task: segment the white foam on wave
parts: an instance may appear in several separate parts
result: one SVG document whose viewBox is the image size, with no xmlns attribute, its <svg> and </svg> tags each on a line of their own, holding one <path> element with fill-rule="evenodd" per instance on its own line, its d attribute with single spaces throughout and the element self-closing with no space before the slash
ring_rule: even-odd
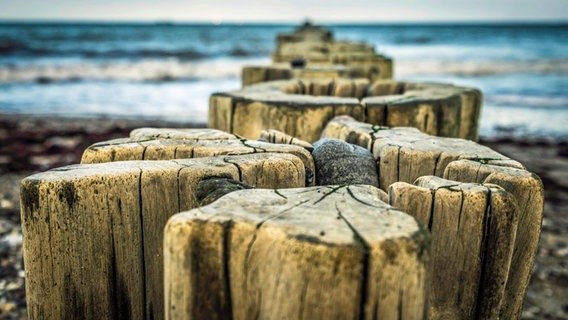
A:
<svg viewBox="0 0 568 320">
<path fill-rule="evenodd" d="M 479 76 L 505 74 L 524 73 L 555 74 L 563 75 L 568 74 L 568 59 L 544 60 L 523 60 L 519 61 L 511 60 L 469 60 L 449 61 L 441 59 L 426 59 L 424 60 L 396 60 L 395 67 L 395 75 L 400 76 L 429 75 L 441 75 L 439 74 L 462 76 Z"/>
<path fill-rule="evenodd" d="M 239 77 L 243 66 L 247 64 L 269 64 L 269 58 L 257 59 L 217 59 L 194 62 L 185 62 L 174 59 L 146 60 L 136 61 L 116 61 L 103 63 L 91 62 L 76 64 L 40 64 L 13 66 L 0 66 L 0 83 L 11 83 L 44 81 L 53 82 L 87 80 L 118 81 L 158 81 L 192 79 L 215 79 Z"/>
<path fill-rule="evenodd" d="M 561 97 L 555 96 L 551 97 L 535 96 L 527 95 L 505 94 L 493 94 L 485 96 L 485 103 L 503 106 L 513 106 L 517 107 L 524 106 L 530 107 L 551 108 L 568 108 L 568 97 Z"/>
</svg>

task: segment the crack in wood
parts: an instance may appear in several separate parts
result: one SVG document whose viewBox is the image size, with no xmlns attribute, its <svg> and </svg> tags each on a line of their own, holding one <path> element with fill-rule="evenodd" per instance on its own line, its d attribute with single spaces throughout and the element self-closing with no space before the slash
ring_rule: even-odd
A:
<svg viewBox="0 0 568 320">
<path fill-rule="evenodd" d="M 241 168 L 235 163 L 231 162 L 227 157 L 223 157 L 223 160 L 225 163 L 233 165 L 237 169 L 239 177 L 239 181 L 243 182 L 243 176 Z"/>
<path fill-rule="evenodd" d="M 329 192 L 324 194 L 324 195 L 314 202 L 314 204 L 316 204 L 320 202 L 324 199 L 338 190 L 347 186 L 346 184 L 342 184 L 335 187 L 327 187 L 331 189 L 331 191 Z"/>
<path fill-rule="evenodd" d="M 288 198 L 281 193 L 280 192 L 278 189 L 273 189 L 274 192 L 279 196 L 285 199 L 286 199 Z"/>
<path fill-rule="evenodd" d="M 139 217 L 140 223 L 140 232 L 141 238 L 140 240 L 143 245 L 141 247 L 141 267 L 142 279 L 146 279 L 146 261 L 144 239 L 145 235 L 144 234 L 144 225 L 143 208 L 142 185 L 142 181 L 143 171 L 140 167 L 139 171 L 138 182 Z M 142 290 L 142 307 L 142 318 L 146 319 L 146 310 L 145 306 L 147 305 L 146 296 L 147 291 L 146 284 L 145 280 L 141 282 Z"/>
<path fill-rule="evenodd" d="M 364 201 L 356 197 L 354 193 L 352 191 L 350 187 L 351 186 L 347 186 L 347 188 L 346 188 L 350 196 L 356 201 L 364 205 L 376 208 L 382 208 L 380 207 L 375 205 Z"/>
<path fill-rule="evenodd" d="M 247 143 L 248 139 L 239 139 L 239 140 L 245 147 L 252 148 L 254 151 L 254 153 L 258 153 L 257 149 L 262 151 L 263 152 L 267 152 L 266 148 L 256 147 Z"/>
<path fill-rule="evenodd" d="M 481 270 L 479 279 L 479 283 L 478 287 L 480 288 L 478 292 L 478 297 L 475 301 L 482 301 L 483 296 L 483 290 L 481 290 L 485 276 L 488 271 L 485 266 L 487 259 L 487 255 L 490 254 L 486 252 L 487 243 L 489 236 L 491 216 L 492 215 L 491 211 L 492 209 L 491 202 L 492 192 L 491 188 L 487 187 L 486 207 L 483 226 L 483 236 L 482 240 L 480 253 L 481 255 L 480 260 Z M 476 307 L 476 318 L 479 318 L 480 314 L 482 310 L 482 304 L 478 303 Z"/>
<path fill-rule="evenodd" d="M 361 282 L 361 293 L 359 311 L 359 320 L 365 320 L 365 307 L 368 297 L 368 292 L 367 284 L 370 278 L 370 255 L 371 247 L 363 237 L 357 230 L 348 220 L 342 213 L 336 202 L 334 205 L 338 215 L 341 219 L 348 227 L 353 233 L 354 239 L 363 249 L 363 254 Z"/>
<path fill-rule="evenodd" d="M 140 145 L 140 146 L 144 146 L 144 145 L 140 143 L 146 142 L 153 141 L 159 141 L 159 139 L 153 138 L 147 138 L 149 139 L 137 140 L 128 141 L 114 142 L 103 142 L 97 143 L 87 148 L 88 149 L 93 150 L 97 150 L 98 148 L 110 146 L 116 146 L 123 145 L 126 143 L 136 143 Z"/>
</svg>

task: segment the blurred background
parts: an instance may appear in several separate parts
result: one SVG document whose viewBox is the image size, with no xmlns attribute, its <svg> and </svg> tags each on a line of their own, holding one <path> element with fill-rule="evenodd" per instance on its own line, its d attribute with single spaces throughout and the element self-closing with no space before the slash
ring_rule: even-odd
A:
<svg viewBox="0 0 568 320">
<path fill-rule="evenodd" d="M 212 92 L 238 89 L 241 67 L 250 64 L 269 64 L 277 33 L 291 31 L 306 18 L 333 31 L 336 39 L 371 43 L 376 50 L 393 58 L 395 62 L 395 79 L 448 82 L 481 88 L 486 99 L 481 122 L 481 136 L 510 135 L 546 136 L 565 139 L 568 135 L 568 3 L 564 0 L 528 1 L 427 1 L 356 1 L 347 5 L 337 1 L 289 1 L 279 2 L 267 1 L 247 2 L 237 5 L 230 1 L 211 1 L 199 4 L 180 1 L 155 2 L 144 0 L 115 2 L 58 1 L 54 4 L 40 1 L 0 2 L 0 93 L 0 113 L 43 114 L 71 117 L 81 116 L 137 117 L 188 122 L 203 122 L 207 120 L 208 98 Z"/>
</svg>

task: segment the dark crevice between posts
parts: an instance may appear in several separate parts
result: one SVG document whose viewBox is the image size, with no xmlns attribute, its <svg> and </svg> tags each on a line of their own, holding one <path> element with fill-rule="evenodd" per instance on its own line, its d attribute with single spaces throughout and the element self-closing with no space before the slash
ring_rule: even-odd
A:
<svg viewBox="0 0 568 320">
<path fill-rule="evenodd" d="M 441 158 L 442 152 L 438 153 L 435 159 L 434 165 L 434 169 L 432 175 L 435 176 L 436 176 L 436 172 L 438 171 L 438 166 L 440 158 Z M 442 173 L 443 175 L 443 172 Z"/>
<path fill-rule="evenodd" d="M 237 104 L 234 98 L 230 97 L 231 111 L 229 117 L 229 132 L 232 133 L 234 132 L 234 119 L 236 111 L 236 104 Z"/>
<path fill-rule="evenodd" d="M 180 184 L 181 186 L 180 179 L 181 174 L 182 170 L 186 167 L 182 167 L 178 169 L 177 174 L 177 212 L 181 212 L 182 211 L 181 200 L 181 195 Z"/>
<path fill-rule="evenodd" d="M 383 186 L 381 184 L 381 166 L 380 164 L 381 158 L 379 155 L 375 161 L 377 171 L 378 183 L 378 187 L 382 190 L 383 190 Z M 385 188 L 386 190 L 386 187 Z"/>
<path fill-rule="evenodd" d="M 144 237 L 144 220 L 143 213 L 142 180 L 143 170 L 139 168 L 138 187 L 139 212 L 141 243 L 141 265 L 142 279 L 147 279 L 146 278 L 146 271 Z M 146 298 L 147 292 L 146 281 L 144 280 L 142 283 L 142 314 L 144 319 L 146 319 L 146 308 L 147 302 Z"/>
<path fill-rule="evenodd" d="M 430 210 L 430 212 L 428 224 L 428 229 L 431 233 L 432 230 L 434 217 L 435 208 L 436 190 L 430 189 L 431 193 L 432 200 Z"/>
<path fill-rule="evenodd" d="M 305 178 L 305 182 L 304 183 L 306 187 L 310 186 L 310 185 L 314 180 L 314 176 L 315 176 L 313 171 L 309 168 L 308 167 L 304 167 Z"/>
<path fill-rule="evenodd" d="M 368 149 L 371 153 L 372 154 L 373 154 L 374 146 L 377 139 L 374 134 L 370 134 L 370 141 Z"/>
<path fill-rule="evenodd" d="M 359 313 L 359 320 L 365 320 L 365 306 L 367 302 L 368 296 L 368 287 L 367 285 L 370 278 L 370 257 L 371 247 L 366 241 L 363 237 L 349 221 L 343 215 L 336 202 L 335 207 L 339 217 L 345 222 L 348 227 L 353 233 L 354 240 L 363 248 L 363 256 L 361 278 L 361 291 Z"/>
<path fill-rule="evenodd" d="M 482 240 L 480 254 L 481 252 L 481 271 L 480 275 L 477 296 L 478 294 L 477 301 L 483 301 L 483 289 L 482 291 L 485 276 L 487 272 L 485 264 L 487 260 L 487 255 L 490 254 L 486 252 L 487 243 L 489 236 L 489 232 L 491 227 L 491 223 L 492 209 L 491 202 L 492 192 L 490 187 L 486 187 L 488 191 L 486 201 L 486 207 L 484 219 L 483 230 L 483 236 Z M 480 317 L 482 309 L 482 305 L 478 303 L 476 306 L 476 320 Z"/>
<path fill-rule="evenodd" d="M 364 99 L 361 99 L 360 105 L 361 105 L 363 109 L 363 113 L 364 117 L 363 117 L 362 121 L 367 123 L 370 122 L 369 119 L 369 113 L 367 103 L 362 100 Z"/>
</svg>

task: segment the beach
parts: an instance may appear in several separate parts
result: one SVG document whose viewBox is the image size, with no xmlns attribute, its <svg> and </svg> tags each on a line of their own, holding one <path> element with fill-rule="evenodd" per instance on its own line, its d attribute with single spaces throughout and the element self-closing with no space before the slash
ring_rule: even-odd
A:
<svg viewBox="0 0 568 320">
<path fill-rule="evenodd" d="M 0 290 L 0 319 L 26 319 L 23 261 L 19 203 L 19 186 L 21 179 L 34 173 L 70 164 L 79 163 L 83 150 L 93 143 L 127 136 L 132 129 L 143 127 L 205 127 L 205 123 L 185 123 L 143 119 L 91 118 L 66 118 L 25 115 L 0 115 L 0 259 L 1 271 Z M 568 142 L 545 138 L 501 136 L 481 139 L 480 143 L 486 145 L 503 154 L 521 162 L 531 171 L 539 175 L 545 185 L 545 197 L 544 216 L 539 251 L 524 306 L 523 319 L 565 319 L 568 315 L 568 244 L 565 236 L 568 231 Z"/>
</svg>

